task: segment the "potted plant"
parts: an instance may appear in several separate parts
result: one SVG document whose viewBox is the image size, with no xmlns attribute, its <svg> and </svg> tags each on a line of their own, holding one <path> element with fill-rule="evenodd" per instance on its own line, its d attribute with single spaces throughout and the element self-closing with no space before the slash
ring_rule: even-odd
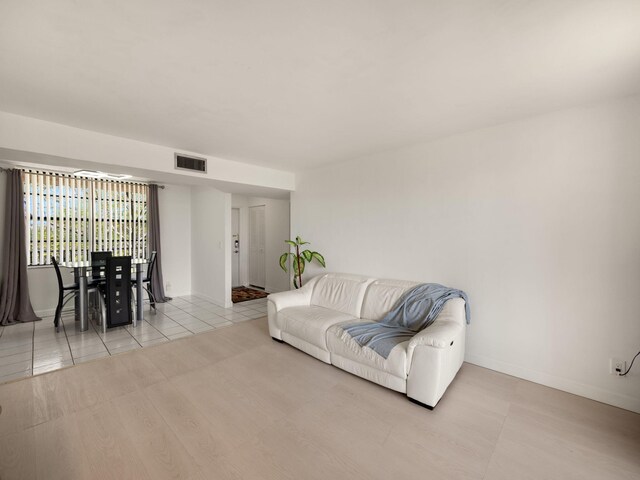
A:
<svg viewBox="0 0 640 480">
<path fill-rule="evenodd" d="M 295 253 L 291 252 L 282 254 L 279 261 L 281 268 L 287 273 L 287 261 L 290 255 L 293 259 L 294 285 L 296 289 L 302 287 L 302 274 L 305 269 L 306 262 L 310 262 L 315 259 L 322 267 L 326 268 L 324 257 L 320 253 L 306 249 L 300 252 L 300 247 L 310 243 L 302 240 L 298 235 L 295 240 L 285 240 L 286 243 L 295 249 Z"/>
</svg>

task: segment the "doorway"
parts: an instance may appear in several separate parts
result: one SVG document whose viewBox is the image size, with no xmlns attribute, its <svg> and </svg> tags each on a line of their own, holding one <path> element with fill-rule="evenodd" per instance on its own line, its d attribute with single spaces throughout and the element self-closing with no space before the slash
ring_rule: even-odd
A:
<svg viewBox="0 0 640 480">
<path fill-rule="evenodd" d="M 265 205 L 253 206 L 249 208 L 249 260 L 248 264 L 249 276 L 249 285 L 264 289 L 266 284 L 265 259 Z"/>
<path fill-rule="evenodd" d="M 232 258 L 232 287 L 237 287 L 242 285 L 240 278 L 240 237 L 239 233 L 240 229 L 240 208 L 232 208 L 232 240 L 231 244 Z"/>
</svg>

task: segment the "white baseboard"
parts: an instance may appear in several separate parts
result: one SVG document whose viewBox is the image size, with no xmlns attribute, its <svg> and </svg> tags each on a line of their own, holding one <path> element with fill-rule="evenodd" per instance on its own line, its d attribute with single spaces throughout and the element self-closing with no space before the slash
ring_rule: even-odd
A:
<svg viewBox="0 0 640 480">
<path fill-rule="evenodd" d="M 265 288 L 265 292 L 270 293 L 276 293 L 284 291 L 286 291 L 280 288 L 274 288 L 268 285 Z"/>
<path fill-rule="evenodd" d="M 276 293 L 284 291 L 288 291 L 289 290 L 284 290 L 280 288 L 276 288 L 269 285 L 264 286 L 264 291 L 267 293 Z M 259 287 L 254 287 L 247 283 L 243 285 L 244 287 L 249 288 L 257 288 Z"/>
<path fill-rule="evenodd" d="M 41 317 L 45 317 L 54 316 L 55 314 L 55 308 L 50 308 L 52 309 L 48 309 L 34 310 L 36 316 Z M 74 307 L 72 302 L 69 303 L 62 311 L 62 315 L 67 315 L 74 312 Z"/>
<path fill-rule="evenodd" d="M 165 295 L 169 297 L 174 298 L 178 297 L 191 295 L 191 292 L 166 292 L 165 290 Z"/>
<path fill-rule="evenodd" d="M 640 399 L 631 396 L 610 391 L 564 378 L 525 368 L 481 355 L 467 354 L 464 359 L 469 363 L 553 388 L 638 413 L 640 413 Z"/>
<path fill-rule="evenodd" d="M 55 313 L 55 308 L 51 309 L 35 310 L 35 312 L 36 316 L 41 317 L 46 317 L 53 316 Z M 65 309 L 64 308 L 63 313 L 71 311 L 72 310 Z"/>
<path fill-rule="evenodd" d="M 231 305 L 227 306 L 224 300 L 216 299 L 202 293 L 196 292 L 192 292 L 191 295 L 198 296 L 223 308 L 230 308 Z"/>
</svg>

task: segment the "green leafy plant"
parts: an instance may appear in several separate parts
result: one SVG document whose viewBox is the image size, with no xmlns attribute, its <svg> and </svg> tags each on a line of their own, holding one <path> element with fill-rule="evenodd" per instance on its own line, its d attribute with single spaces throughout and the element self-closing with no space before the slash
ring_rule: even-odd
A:
<svg viewBox="0 0 640 480">
<path fill-rule="evenodd" d="M 315 259 L 319 264 L 326 268 L 324 257 L 318 252 L 307 249 L 300 252 L 300 247 L 310 243 L 302 240 L 298 235 L 295 240 L 285 240 L 286 243 L 295 249 L 295 253 L 291 252 L 282 254 L 279 261 L 281 268 L 287 273 L 287 261 L 290 256 L 293 258 L 292 263 L 294 278 L 294 285 L 296 289 L 302 287 L 302 275 L 305 269 L 306 263 Z"/>
</svg>

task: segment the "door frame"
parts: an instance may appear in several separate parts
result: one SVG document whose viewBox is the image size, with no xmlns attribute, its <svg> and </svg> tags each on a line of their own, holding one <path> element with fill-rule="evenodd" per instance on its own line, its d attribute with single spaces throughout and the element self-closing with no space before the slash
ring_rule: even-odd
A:
<svg viewBox="0 0 640 480">
<path fill-rule="evenodd" d="M 238 207 L 232 207 L 231 212 L 231 242 L 232 258 L 231 262 L 232 276 L 232 288 L 237 287 L 243 286 L 242 277 L 242 250 L 241 248 L 242 244 L 241 240 L 242 236 L 240 235 L 241 229 L 241 209 Z M 233 278 L 234 269 L 233 260 L 234 252 L 235 248 L 234 244 L 235 240 L 233 231 L 234 215 L 237 215 L 237 232 L 239 244 L 237 255 L 237 281 L 234 285 Z"/>
<path fill-rule="evenodd" d="M 248 220 L 247 243 L 247 284 L 254 287 L 259 288 L 266 289 L 266 204 L 259 204 L 257 205 L 248 205 Z M 252 235 L 251 234 L 252 225 L 251 218 L 251 208 L 258 208 L 263 207 L 264 217 L 264 225 L 263 232 L 264 262 L 263 268 L 264 276 L 264 285 L 262 286 L 251 284 L 251 244 L 250 244 Z"/>
</svg>

